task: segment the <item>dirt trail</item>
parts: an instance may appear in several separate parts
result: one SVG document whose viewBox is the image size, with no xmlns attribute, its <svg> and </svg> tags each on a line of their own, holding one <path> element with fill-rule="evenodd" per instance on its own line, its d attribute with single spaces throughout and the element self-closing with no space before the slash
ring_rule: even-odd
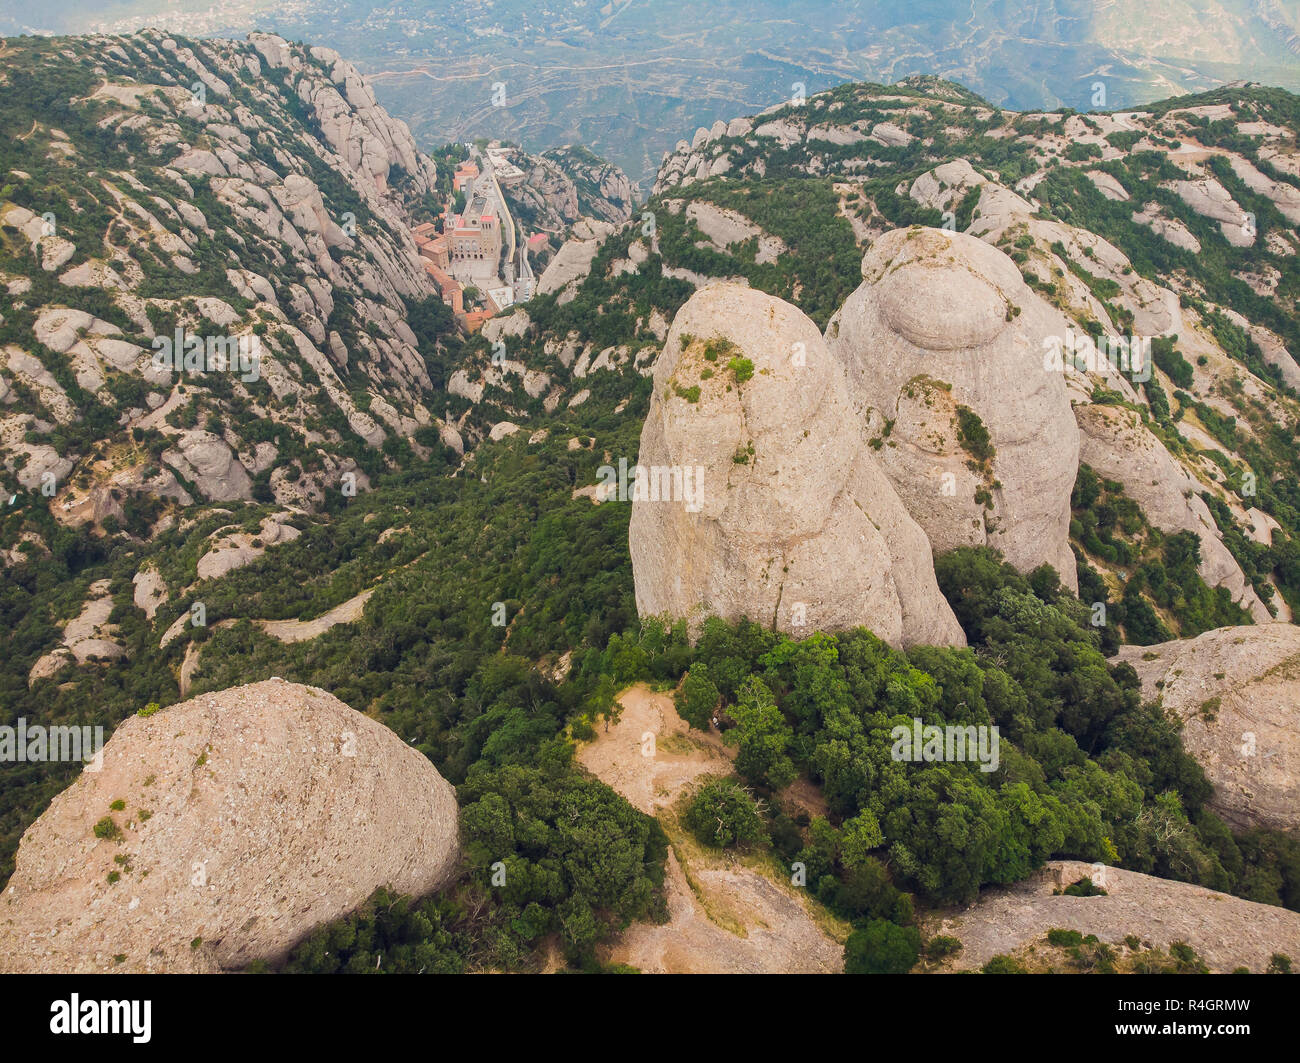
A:
<svg viewBox="0 0 1300 1063">
<path fill-rule="evenodd" d="M 375 591 L 371 588 L 342 603 L 318 617 L 309 621 L 287 620 L 256 620 L 266 633 L 285 643 L 293 643 L 314 638 L 338 624 L 353 622 L 362 615 L 366 604 Z"/>
<path fill-rule="evenodd" d="M 710 776 L 732 773 L 730 753 L 717 736 L 694 731 L 677 715 L 672 699 L 639 683 L 620 695 L 621 717 L 578 752 L 578 762 L 640 809 L 659 818 L 671 838 L 665 887 L 670 919 L 667 924 L 635 924 L 602 954 L 606 961 L 630 965 L 648 973 L 830 973 L 842 970 L 842 943 L 815 920 L 805 899 L 759 857 L 744 858 L 702 849 L 678 827 L 671 807 L 697 783 Z"/>
<path fill-rule="evenodd" d="M 254 619 L 250 622 L 260 627 L 264 632 L 282 642 L 294 643 L 311 639 L 340 624 L 353 622 L 362 616 L 366 604 L 376 589 L 371 588 L 338 605 L 320 616 L 308 621 Z M 192 683 L 192 679 L 199 665 L 203 644 L 192 640 L 187 647 L 180 669 L 179 686 L 181 697 L 187 696 Z M 238 620 L 226 619 L 211 625 L 214 632 L 234 625 Z"/>
</svg>

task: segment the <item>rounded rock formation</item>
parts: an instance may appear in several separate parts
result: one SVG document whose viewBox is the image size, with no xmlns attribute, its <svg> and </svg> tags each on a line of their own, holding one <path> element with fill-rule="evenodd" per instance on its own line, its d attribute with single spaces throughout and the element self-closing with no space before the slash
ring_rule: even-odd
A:
<svg viewBox="0 0 1300 1063">
<path fill-rule="evenodd" d="M 1234 828 L 1262 827 L 1294 831 L 1300 827 L 1300 628 L 1287 624 L 1218 628 L 1193 638 L 1149 646 L 1122 646 L 1117 659 L 1129 663 L 1140 677 L 1144 697 L 1158 701 L 1181 721 L 1184 748 L 1201 764 L 1215 789 L 1209 805 Z"/>
<path fill-rule="evenodd" d="M 1077 587 L 1076 563 L 1068 542 L 1070 496 L 1078 465 L 1079 441 L 1063 373 L 1046 367 L 1044 355 L 1049 337 L 1064 335 L 1064 321 L 1026 285 L 1014 263 L 1001 252 L 973 236 L 944 230 L 915 227 L 886 233 L 869 250 L 861 263 L 864 281 L 832 319 L 825 335 L 830 351 L 844 365 L 858 423 L 906 507 L 940 553 L 965 545 L 992 545 L 1022 572 L 1050 562 L 1071 589 Z"/>
<path fill-rule="evenodd" d="M 320 689 L 271 679 L 202 696 L 153 714 L 126 719 L 103 748 L 101 764 L 91 764 L 26 832 L 19 845 L 14 873 L 0 900 L 0 972 L 188 972 L 239 969 L 254 960 L 279 960 L 317 925 L 352 912 L 381 885 L 411 895 L 425 895 L 449 879 L 458 856 L 456 793 L 428 761 L 387 729 Z"/>
<path fill-rule="evenodd" d="M 640 445 L 640 478 L 629 485 L 633 503 L 629 535 L 639 613 L 689 619 L 693 627 L 711 613 L 733 621 L 743 617 L 796 636 L 863 625 L 891 644 L 964 644 L 963 634 L 935 581 L 930 545 L 856 433 L 845 431 L 853 412 L 840 367 L 830 355 L 814 323 L 791 304 L 740 285 L 721 283 L 700 290 L 679 310 L 654 371 L 654 390 Z"/>
<path fill-rule="evenodd" d="M 1211 890 L 1204 887 L 1117 868 L 1069 860 L 1053 860 L 1027 878 L 1013 884 L 985 889 L 974 904 L 931 914 L 926 918 L 925 933 L 956 938 L 963 946 L 940 963 L 940 972 L 977 971 L 997 954 L 1022 958 L 1035 971 L 1053 963 L 1053 950 L 1044 938 L 1053 928 L 1069 928 L 1113 946 L 1120 957 L 1133 955 L 1123 945 L 1134 934 L 1161 951 L 1179 942 L 1190 945 L 1214 973 L 1226 973 L 1243 966 L 1261 974 L 1278 951 L 1293 956 L 1300 951 L 1300 913 Z M 1086 876 L 1102 887 L 1106 895 L 1072 896 L 1062 890 Z"/>
</svg>

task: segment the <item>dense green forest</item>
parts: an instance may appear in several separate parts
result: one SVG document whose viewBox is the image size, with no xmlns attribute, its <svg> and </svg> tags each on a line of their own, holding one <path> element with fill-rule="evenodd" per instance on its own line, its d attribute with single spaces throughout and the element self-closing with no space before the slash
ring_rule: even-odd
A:
<svg viewBox="0 0 1300 1063">
<path fill-rule="evenodd" d="M 686 822 L 709 845 L 763 849 L 785 865 L 803 864 L 809 890 L 856 927 L 845 955 L 902 972 L 914 966 L 924 945 L 916 928 L 918 909 L 972 901 L 982 886 L 1015 882 L 1054 857 L 1097 861 L 1232 892 L 1263 903 L 1300 907 L 1300 845 L 1284 834 L 1258 830 L 1236 834 L 1203 805 L 1211 790 L 1200 767 L 1182 750 L 1176 726 L 1159 708 L 1141 702 L 1131 667 L 1107 665 L 1084 604 L 1064 590 L 1049 567 L 1022 577 L 987 550 L 963 549 L 939 559 L 939 579 L 975 649 L 891 650 L 866 630 L 794 640 L 747 622 L 708 621 L 693 649 L 682 627 L 639 622 L 577 658 L 571 679 L 557 688 L 511 689 L 509 697 L 568 708 L 571 734 L 585 734 L 619 689 L 639 679 L 675 688 L 682 717 L 701 727 L 719 710 L 733 722 L 739 781 L 705 786 L 687 811 Z M 612 926 L 654 911 L 647 889 L 666 845 L 654 822 L 626 810 L 619 822 L 617 854 L 602 853 L 602 866 L 621 883 L 618 902 L 601 909 L 572 884 L 591 889 L 587 861 L 601 847 L 593 821 L 588 855 L 555 843 L 557 790 L 590 788 L 589 801 L 611 818 L 621 801 L 600 785 L 574 781 L 561 712 L 532 732 L 539 745 L 511 749 L 500 768 L 495 751 L 471 767 L 461 793 L 470 870 L 453 893 L 378 919 L 371 910 L 317 934 L 290 961 L 291 970 L 345 969 L 364 939 L 361 964 L 386 940 L 391 963 L 406 952 L 391 943 L 421 942 L 409 924 L 423 913 L 441 943 L 437 961 L 415 948 L 409 964 L 528 963 L 528 947 L 550 932 L 559 934 L 572 961 L 591 965 L 588 904 Z M 999 767 L 991 774 L 970 763 L 904 764 L 891 756 L 893 727 L 912 722 L 998 726 L 1002 740 Z M 827 800 L 829 815 L 814 818 L 782 804 L 781 790 L 800 774 L 815 780 Z M 487 890 L 492 862 L 513 850 L 506 864 L 526 870 L 504 896 Z M 512 824 L 533 823 L 526 841 Z M 506 730 L 523 726 L 516 709 Z"/>
</svg>

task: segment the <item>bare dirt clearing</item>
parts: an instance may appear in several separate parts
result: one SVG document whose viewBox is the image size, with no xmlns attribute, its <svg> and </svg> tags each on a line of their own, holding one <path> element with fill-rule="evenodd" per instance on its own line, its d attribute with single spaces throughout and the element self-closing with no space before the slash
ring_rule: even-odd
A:
<svg viewBox="0 0 1300 1063">
<path fill-rule="evenodd" d="M 670 696 L 653 692 L 642 683 L 625 691 L 618 701 L 623 707 L 619 720 L 600 732 L 597 739 L 580 750 L 578 757 L 581 764 L 643 812 L 653 814 L 674 802 L 683 789 L 702 776 L 731 774 L 732 763 L 719 737 L 691 731 L 688 724 L 679 717 Z"/>
<path fill-rule="evenodd" d="M 632 966 L 648 973 L 832 973 L 842 970 L 842 942 L 848 931 L 818 909 L 784 879 L 763 855 L 739 856 L 703 849 L 679 826 L 672 807 L 706 777 L 731 774 L 731 758 L 719 737 L 694 731 L 678 716 L 671 697 L 639 684 L 622 693 L 622 715 L 577 754 L 580 763 L 639 809 L 658 817 L 671 840 L 665 887 L 670 918 L 667 924 L 634 924 L 604 953 L 603 960 Z"/>
</svg>

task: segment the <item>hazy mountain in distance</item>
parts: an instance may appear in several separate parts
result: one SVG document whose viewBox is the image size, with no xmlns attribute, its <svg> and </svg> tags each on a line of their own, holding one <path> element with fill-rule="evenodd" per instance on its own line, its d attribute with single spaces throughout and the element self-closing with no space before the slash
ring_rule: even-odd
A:
<svg viewBox="0 0 1300 1063">
<path fill-rule="evenodd" d="M 804 87 L 808 94 L 850 79 L 891 83 L 910 74 L 929 73 L 954 78 L 995 104 L 1017 109 L 1069 106 L 1082 110 L 1120 108 L 1241 79 L 1300 89 L 1300 5 L 1293 0 L 1167 0 L 1097 4 L 1079 0 L 709 0 L 609 0 L 455 0 L 449 3 L 402 0 L 380 6 L 368 0 L 239 0 L 214 6 L 207 0 L 109 0 L 92 11 L 70 0 L 54 0 L 34 14 L 9 2 L 0 7 L 0 33 L 126 31 L 148 24 L 195 36 L 269 30 L 293 39 L 325 40 L 349 54 L 375 82 L 382 103 L 406 121 L 426 147 L 460 137 L 496 136 L 518 141 L 531 150 L 581 142 L 617 163 L 643 185 L 684 131 L 780 103 Z"/>
</svg>

